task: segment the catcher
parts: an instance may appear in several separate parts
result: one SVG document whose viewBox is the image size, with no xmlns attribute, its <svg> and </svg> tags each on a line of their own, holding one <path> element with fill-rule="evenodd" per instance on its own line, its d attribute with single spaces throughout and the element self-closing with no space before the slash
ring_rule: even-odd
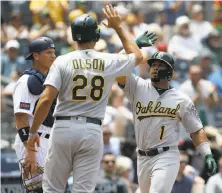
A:
<svg viewBox="0 0 222 193">
<path fill-rule="evenodd" d="M 22 175 L 22 183 L 27 192 L 39 193 L 42 192 L 42 182 L 43 168 L 45 161 L 45 157 L 48 147 L 48 140 L 50 136 L 50 131 L 54 121 L 52 114 L 54 110 L 55 104 L 55 99 L 46 118 L 42 124 L 39 128 L 38 134 L 41 138 L 41 141 L 39 145 L 38 153 L 34 156 L 35 160 L 28 160 L 37 163 L 37 171 L 33 172 L 29 172 L 34 169 L 32 167 L 31 169 L 29 164 L 24 165 L 24 160 L 26 153 L 26 143 L 28 139 L 30 126 L 31 126 L 36 106 L 40 96 L 43 91 L 43 82 L 44 82 L 49 69 L 56 57 L 55 54 L 55 49 L 54 42 L 49 38 L 45 37 L 41 37 L 32 41 L 29 47 L 29 54 L 26 58 L 26 60 L 33 60 L 33 67 L 24 71 L 23 75 L 18 80 L 13 94 L 14 110 L 15 117 L 16 123 L 16 127 L 18 132 L 15 139 L 15 150 L 20 164 L 20 168 Z"/>
</svg>

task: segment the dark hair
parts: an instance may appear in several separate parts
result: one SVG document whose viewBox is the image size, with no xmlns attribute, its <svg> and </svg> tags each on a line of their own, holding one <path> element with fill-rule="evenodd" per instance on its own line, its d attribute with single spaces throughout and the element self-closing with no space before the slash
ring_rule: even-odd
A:
<svg viewBox="0 0 222 193">
<path fill-rule="evenodd" d="M 103 158 L 104 157 L 107 155 L 111 155 L 115 156 L 113 152 L 106 152 L 103 154 Z"/>
</svg>

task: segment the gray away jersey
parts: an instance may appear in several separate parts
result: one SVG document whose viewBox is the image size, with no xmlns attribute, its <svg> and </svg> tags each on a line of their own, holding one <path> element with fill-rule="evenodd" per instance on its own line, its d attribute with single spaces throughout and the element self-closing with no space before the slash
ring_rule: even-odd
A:
<svg viewBox="0 0 222 193">
<path fill-rule="evenodd" d="M 183 125 L 188 133 L 193 133 L 204 127 L 201 122 L 197 111 L 193 103 L 190 98 L 178 90 L 174 88 L 165 91 L 161 96 L 157 91 L 152 85 L 150 80 L 145 80 L 132 74 L 126 78 L 126 84 L 124 90 L 125 93 L 128 97 L 131 103 L 134 116 L 135 128 L 137 145 L 139 149 L 145 150 L 151 148 L 169 146 L 177 146 L 179 138 L 179 122 L 181 121 Z"/>
<path fill-rule="evenodd" d="M 56 88 L 59 92 L 58 98 L 57 105 L 54 112 L 54 116 L 80 116 L 91 117 L 100 119 L 104 119 L 105 109 L 108 102 L 108 97 L 113 83 L 117 77 L 129 74 L 132 70 L 135 65 L 135 54 L 117 54 L 101 53 L 96 51 L 92 49 L 86 50 L 80 50 L 69 53 L 65 55 L 59 56 L 54 62 L 50 69 L 46 79 L 44 85 L 50 85 Z"/>
</svg>

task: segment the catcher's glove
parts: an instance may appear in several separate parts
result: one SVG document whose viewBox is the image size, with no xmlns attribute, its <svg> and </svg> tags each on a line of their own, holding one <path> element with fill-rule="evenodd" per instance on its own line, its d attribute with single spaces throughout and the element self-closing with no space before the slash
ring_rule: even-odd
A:
<svg viewBox="0 0 222 193">
<path fill-rule="evenodd" d="M 30 169 L 30 167 L 26 167 L 25 162 L 24 164 L 25 159 L 21 159 L 19 162 L 21 171 L 21 186 L 25 189 L 27 193 L 41 193 L 43 192 L 42 187 L 42 181 L 44 170 L 44 168 L 39 166 L 39 164 L 37 164 L 37 172 L 35 174 L 31 174 Z"/>
</svg>

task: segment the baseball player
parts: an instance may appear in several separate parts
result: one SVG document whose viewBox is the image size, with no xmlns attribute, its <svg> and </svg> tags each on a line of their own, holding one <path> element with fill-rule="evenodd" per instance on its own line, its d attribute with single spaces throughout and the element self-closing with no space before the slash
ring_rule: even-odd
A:
<svg viewBox="0 0 222 193">
<path fill-rule="evenodd" d="M 119 15 L 111 5 L 107 5 L 102 11 L 108 20 L 103 24 L 114 29 L 120 37 L 124 48 L 129 54 L 110 54 L 97 52 L 93 49 L 100 36 L 98 26 L 96 20 L 88 14 L 84 14 L 76 18 L 71 25 L 73 40 L 77 42 L 78 46 L 78 50 L 72 52 L 58 57 L 53 64 L 45 81 L 45 89 L 38 103 L 29 135 L 28 144 L 28 157 L 30 152 L 35 151 L 35 144 L 39 144 L 39 137 L 37 134 L 38 129 L 45 117 L 53 100 L 58 92 L 58 102 L 55 109 L 54 116 L 56 120 L 51 133 L 49 149 L 47 155 L 43 183 L 43 187 L 44 193 L 63 193 L 67 179 L 71 171 L 73 171 L 73 187 L 72 191 L 75 193 L 92 193 L 95 187 L 103 149 L 103 145 L 101 124 L 104 117 L 105 110 L 112 85 L 118 76 L 123 76 L 131 72 L 132 68 L 141 62 L 143 58 L 139 48 L 124 29 Z"/>
<path fill-rule="evenodd" d="M 191 137 L 196 148 L 205 159 L 209 175 L 216 173 L 216 164 L 213 158 L 201 121 L 193 103 L 189 97 L 176 89 L 169 86 L 169 81 L 171 80 L 174 67 L 174 60 L 172 56 L 164 52 L 156 52 L 148 62 L 150 66 L 150 74 L 151 80 L 145 80 L 132 74 L 126 77 L 121 77 L 117 79 L 120 86 L 123 88 L 131 103 L 134 117 L 138 157 L 137 161 L 138 167 L 138 179 L 141 193 L 170 193 L 178 172 L 180 161 L 179 152 L 177 146 L 179 138 L 178 124 L 181 121 L 184 126 Z"/>
<path fill-rule="evenodd" d="M 33 67 L 24 71 L 23 75 L 18 80 L 13 94 L 14 110 L 16 125 L 18 132 L 15 139 L 15 149 L 17 156 L 21 163 L 20 167 L 22 174 L 22 179 L 26 190 L 36 192 L 42 192 L 41 184 L 42 178 L 41 173 L 42 175 L 42 170 L 39 171 L 35 178 L 29 174 L 30 170 L 28 164 L 25 170 L 24 160 L 26 152 L 26 147 L 29 134 L 29 129 L 32 123 L 36 105 L 43 90 L 43 82 L 44 82 L 49 69 L 56 57 L 55 54 L 55 47 L 53 41 L 49 38 L 45 37 L 41 37 L 32 41 L 29 47 L 30 54 L 26 57 L 26 60 L 33 60 Z M 44 166 L 45 158 L 48 146 L 48 140 L 50 135 L 50 131 L 54 121 L 52 114 L 56 103 L 53 103 L 47 117 L 39 127 L 38 134 L 41 138 L 41 142 L 39 146 L 38 152 L 36 156 L 36 160 L 39 165 L 38 170 Z M 35 185 L 32 183 L 35 182 Z"/>
</svg>

